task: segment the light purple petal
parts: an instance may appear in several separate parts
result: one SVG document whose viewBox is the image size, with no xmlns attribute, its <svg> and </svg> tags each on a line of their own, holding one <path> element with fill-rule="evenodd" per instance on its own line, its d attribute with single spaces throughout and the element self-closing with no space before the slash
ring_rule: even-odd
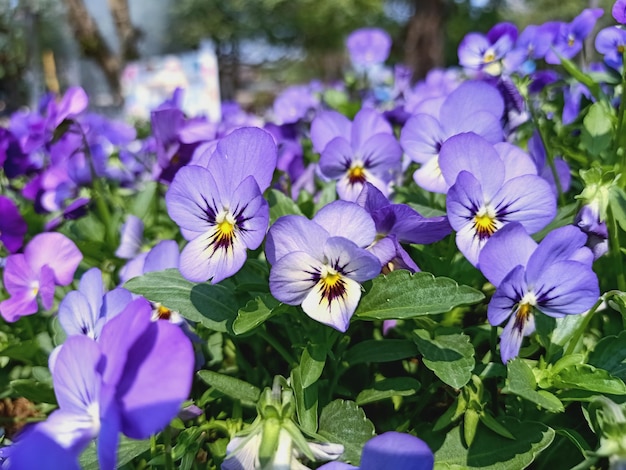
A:
<svg viewBox="0 0 626 470">
<path fill-rule="evenodd" d="M 96 323 L 98 318 L 97 313 L 92 308 L 84 294 L 78 291 L 72 291 L 67 294 L 61 302 L 59 306 L 58 317 L 60 324 L 67 335 L 85 335 L 91 338 L 95 338 Z"/>
<path fill-rule="evenodd" d="M 537 170 L 534 159 L 527 153 L 518 147 L 507 142 L 495 143 L 494 147 L 505 164 L 505 174 L 504 181 L 507 181 L 515 177 L 528 174 L 537 175 Z"/>
<path fill-rule="evenodd" d="M 393 136 L 393 131 L 390 124 L 374 109 L 370 108 L 362 108 L 356 115 L 352 124 L 351 135 L 352 150 L 356 151 L 360 150 L 371 137 L 380 133 Z"/>
<path fill-rule="evenodd" d="M 476 112 L 487 112 L 494 116 L 496 119 L 500 119 L 504 111 L 504 101 L 500 93 L 497 88 L 486 82 L 482 81 L 466 81 L 460 85 L 447 97 L 442 106 L 440 112 L 440 122 L 447 128 L 455 122 L 471 119 L 475 119 Z"/>
<path fill-rule="evenodd" d="M 511 359 L 513 359 L 518 356 L 524 336 L 529 335 L 534 329 L 534 318 L 531 314 L 522 325 L 516 325 L 516 316 L 512 315 L 504 329 L 501 335 L 500 350 L 501 348 L 501 358 L 503 363 L 507 363 Z"/>
<path fill-rule="evenodd" d="M 504 138 L 504 133 L 500 119 L 489 112 L 485 111 L 479 111 L 462 120 L 458 119 L 451 121 L 442 122 L 442 126 L 445 132 L 446 138 L 452 136 L 463 133 L 472 132 L 483 138 L 488 142 L 493 144 L 502 142 Z"/>
<path fill-rule="evenodd" d="M 54 272 L 46 265 L 42 267 L 40 273 L 38 291 L 38 295 L 41 301 L 41 305 L 47 310 L 49 310 L 53 307 L 54 303 L 55 285 L 55 279 Z"/>
<path fill-rule="evenodd" d="M 355 280 L 361 282 L 374 278 L 380 273 L 381 267 L 380 262 L 374 255 L 358 246 L 351 240 L 343 237 L 332 237 L 327 240 L 324 250 L 325 258 L 333 268 L 340 272 L 347 277 Z"/>
<path fill-rule="evenodd" d="M 120 244 L 115 253 L 116 256 L 123 259 L 130 259 L 137 255 L 141 251 L 141 247 L 143 242 L 143 235 L 144 225 L 142 220 L 132 214 L 127 216 L 126 222 L 122 226 Z"/>
<path fill-rule="evenodd" d="M 270 185 L 277 162 L 277 147 L 270 133 L 259 128 L 252 127 L 238 128 L 218 142 L 215 153 L 208 163 L 208 169 L 212 174 L 223 196 L 231 195 L 240 183 L 248 176 L 253 176 L 262 192 Z"/>
<path fill-rule="evenodd" d="M 336 179 L 346 175 L 354 159 L 353 151 L 348 141 L 342 137 L 337 137 L 328 143 L 321 155 L 319 163 L 319 171 L 327 178 Z"/>
<path fill-rule="evenodd" d="M 432 470 L 434 463 L 434 457 L 432 452 L 426 443 L 420 439 L 409 434 L 392 431 L 389 431 L 372 438 L 367 442 L 363 448 L 361 459 L 361 470 Z"/>
<path fill-rule="evenodd" d="M 422 166 L 414 172 L 413 179 L 418 186 L 428 191 L 445 194 L 448 190 L 449 186 L 443 176 L 439 164 L 439 159 L 437 155 L 426 162 L 422 164 Z"/>
<path fill-rule="evenodd" d="M 318 153 L 322 153 L 329 142 L 337 137 L 342 137 L 346 139 L 350 137 L 352 124 L 348 118 L 341 114 L 335 111 L 326 111 L 318 114 L 311 124 L 311 139 L 314 150 Z"/>
<path fill-rule="evenodd" d="M 65 93 L 63 97 L 57 106 L 54 124 L 54 127 L 58 126 L 62 121 L 68 117 L 73 117 L 85 110 L 88 105 L 88 97 L 85 91 L 80 87 L 70 87 Z"/>
<path fill-rule="evenodd" d="M 537 243 L 531 238 L 523 227 L 518 223 L 512 223 L 506 225 L 492 235 L 483 248 L 479 256 L 479 262 L 480 270 L 491 283 L 497 287 L 501 284 L 503 280 L 512 270 L 518 266 L 526 267 L 529 259 L 537 247 Z"/>
<path fill-rule="evenodd" d="M 367 247 L 374 239 L 376 235 L 376 230 L 374 222 L 370 214 L 357 204 L 345 201 L 335 201 L 323 207 L 314 217 L 313 221 L 322 227 L 332 236 L 344 237 L 352 241 L 359 247 Z"/>
<path fill-rule="evenodd" d="M 311 318 L 323 324 L 330 326 L 343 333 L 348 329 L 351 318 L 358 305 L 361 295 L 361 288 L 360 284 L 349 278 L 343 278 L 343 295 L 336 297 L 329 301 L 327 298 L 321 295 L 322 289 L 318 288 L 311 289 L 303 301 L 302 306 L 303 311 Z"/>
<path fill-rule="evenodd" d="M 280 301 L 290 305 L 299 305 L 314 287 L 316 283 L 316 280 L 312 273 L 320 273 L 323 265 L 320 259 L 315 258 L 308 253 L 301 251 L 295 251 L 283 256 L 274 263 L 271 269 L 269 281 L 270 290 L 273 296 Z"/>
<path fill-rule="evenodd" d="M 468 171 L 475 177 L 480 184 L 485 197 L 489 199 L 499 190 L 503 182 L 505 173 L 504 164 L 493 146 L 484 139 L 474 133 L 465 133 L 450 138 L 442 146 L 439 158 L 439 164 L 442 173 L 449 186 L 454 185 L 459 173 L 463 171 Z"/>
<path fill-rule="evenodd" d="M 161 271 L 171 268 L 178 268 L 180 255 L 178 245 L 174 240 L 162 240 L 153 247 L 147 255 L 145 261 L 143 268 L 143 273 Z"/>
<path fill-rule="evenodd" d="M 391 134 L 375 134 L 368 138 L 361 147 L 361 157 L 367 169 L 384 181 L 390 181 L 401 169 L 401 165 L 402 149 L 395 137 Z"/>
<path fill-rule="evenodd" d="M 26 248 L 24 254 L 27 262 L 35 272 L 40 271 L 44 265 L 48 265 L 54 273 L 55 284 L 64 286 L 71 283 L 75 272 L 83 257 L 81 251 L 75 246 L 74 242 L 61 233 L 51 232 L 36 235 L 29 243 Z"/>
<path fill-rule="evenodd" d="M 11 447 L 9 461 L 10 469 L 30 469 L 41 468 L 43 455 L 45 456 L 46 467 L 51 470 L 80 470 L 78 459 L 78 453 L 65 448 L 55 440 L 55 436 L 42 431 L 37 428 L 33 428 L 31 432 L 26 433 Z"/>
<path fill-rule="evenodd" d="M 0 313 L 7 322 L 14 322 L 23 316 L 34 314 L 38 311 L 37 297 L 28 291 L 24 291 L 17 294 L 13 294 L 10 298 L 0 302 Z"/>
<path fill-rule="evenodd" d="M 302 251 L 308 253 L 317 259 L 322 259 L 323 253 L 323 247 L 326 240 L 330 235 L 325 229 L 318 224 L 302 216 L 292 215 L 281 217 L 271 226 L 266 239 L 265 249 L 268 262 L 273 265 L 284 256 L 295 251 Z"/>
<path fill-rule="evenodd" d="M 438 120 L 431 116 L 426 114 L 418 114 L 411 117 L 405 124 L 401 131 L 400 140 L 403 149 L 412 160 L 419 163 L 425 163 L 434 157 L 438 156 L 441 145 L 448 136 L 442 128 Z"/>
</svg>

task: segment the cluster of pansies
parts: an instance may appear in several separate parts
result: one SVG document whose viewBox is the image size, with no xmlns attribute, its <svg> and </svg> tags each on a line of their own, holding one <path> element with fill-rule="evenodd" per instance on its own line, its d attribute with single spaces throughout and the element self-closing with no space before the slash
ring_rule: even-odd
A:
<svg viewBox="0 0 626 470">
<path fill-rule="evenodd" d="M 458 47 L 459 67 L 434 71 L 414 85 L 404 66 L 386 66 L 392 40 L 376 27 L 354 31 L 346 42 L 352 65 L 343 83 L 296 85 L 281 93 L 264 116 L 251 115 L 232 103 L 224 103 L 220 123 L 182 112 L 182 89 L 152 112 L 150 122 L 132 125 L 87 112 L 88 98 L 81 88 L 70 88 L 63 97 L 46 96 L 37 110 L 16 112 L 0 133 L 0 316 L 0 379 L 2 383 L 0 468 L 113 468 L 130 463 L 142 468 L 284 469 L 289 468 L 382 469 L 574 467 L 599 468 L 626 460 L 626 332 L 626 271 L 621 243 L 626 229 L 626 77 L 626 2 L 617 0 L 612 12 L 615 23 L 597 32 L 594 46 L 602 62 L 589 63 L 579 54 L 603 16 L 602 9 L 586 9 L 569 23 L 552 21 L 520 30 L 510 22 L 496 25 L 487 34 L 469 33 Z M 33 405 L 26 418 L 14 412 L 17 398 Z"/>
</svg>

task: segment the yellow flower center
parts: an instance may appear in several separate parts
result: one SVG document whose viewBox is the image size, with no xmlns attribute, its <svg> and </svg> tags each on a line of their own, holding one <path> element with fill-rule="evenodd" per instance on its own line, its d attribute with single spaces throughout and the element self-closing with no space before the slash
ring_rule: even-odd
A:
<svg viewBox="0 0 626 470">
<path fill-rule="evenodd" d="M 366 175 L 364 167 L 361 163 L 357 163 L 352 166 L 348 171 L 348 179 L 351 184 L 360 183 L 366 183 Z"/>
<path fill-rule="evenodd" d="M 215 250 L 221 248 L 228 249 L 232 246 L 235 235 L 236 222 L 232 215 L 227 210 L 219 213 L 216 218 L 216 223 L 215 230 L 211 238 L 211 245 L 213 245 Z"/>
<path fill-rule="evenodd" d="M 495 53 L 491 50 L 489 50 L 485 52 L 483 56 L 483 63 L 487 64 L 488 63 L 493 62 L 496 58 Z"/>
<path fill-rule="evenodd" d="M 345 292 L 346 286 L 341 274 L 335 270 L 329 267 L 326 267 L 321 274 L 319 283 L 322 295 L 329 303 L 333 300 L 339 297 L 342 297 Z"/>
<path fill-rule="evenodd" d="M 488 210 L 481 210 L 475 215 L 474 220 L 474 227 L 479 238 L 482 239 L 489 238 L 498 229 L 495 214 Z"/>
</svg>

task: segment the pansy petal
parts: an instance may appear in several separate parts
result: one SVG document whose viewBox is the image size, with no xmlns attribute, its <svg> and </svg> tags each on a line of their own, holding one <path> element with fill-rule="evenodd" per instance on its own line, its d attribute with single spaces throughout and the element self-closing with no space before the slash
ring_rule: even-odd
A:
<svg viewBox="0 0 626 470">
<path fill-rule="evenodd" d="M 85 335 L 91 338 L 95 338 L 95 327 L 97 318 L 88 301 L 84 294 L 79 291 L 70 291 L 64 298 L 59 305 L 58 316 L 59 322 L 67 335 Z"/>
<path fill-rule="evenodd" d="M 368 246 L 374 239 L 376 235 L 375 223 L 369 213 L 364 209 L 355 203 L 344 201 L 335 201 L 323 207 L 314 217 L 313 221 L 322 227 L 332 236 L 337 236 L 344 237 L 354 242 L 357 246 L 364 247 Z"/>
<path fill-rule="evenodd" d="M 515 177 L 525 175 L 537 175 L 537 170 L 534 159 L 527 153 L 522 150 L 518 147 L 507 142 L 494 143 L 494 147 L 505 164 L 505 174 L 504 181 L 507 181 Z"/>
<path fill-rule="evenodd" d="M 327 240 L 324 250 L 325 258 L 332 267 L 346 276 L 357 281 L 362 282 L 373 278 L 379 274 L 381 266 L 379 260 L 369 252 L 355 244 L 352 240 L 342 237 L 332 237 Z"/>
<path fill-rule="evenodd" d="M 53 271 L 56 284 L 64 286 L 70 284 L 73 279 L 76 270 L 83 257 L 81 251 L 75 246 L 74 242 L 61 233 L 53 232 L 38 234 L 30 241 L 25 250 L 24 254 L 28 263 L 35 272 L 40 270 L 44 265 L 48 265 Z"/>
<path fill-rule="evenodd" d="M 361 470 L 432 470 L 434 463 L 434 457 L 432 452 L 426 443 L 420 439 L 409 434 L 392 431 L 389 431 L 372 438 L 366 442 L 363 448 L 361 460 Z"/>
<path fill-rule="evenodd" d="M 315 285 L 319 274 L 323 265 L 321 261 L 302 251 L 295 251 L 281 257 L 272 267 L 270 272 L 269 285 L 272 295 L 282 302 L 291 305 L 300 305 L 304 299 Z"/>
<path fill-rule="evenodd" d="M 517 223 L 511 223 L 506 225 L 492 235 L 481 251 L 479 257 L 479 262 L 480 270 L 485 276 L 494 286 L 498 287 L 502 281 L 512 270 L 518 266 L 526 267 L 529 259 L 537 247 L 537 243 L 531 238 L 521 224 Z"/>
<path fill-rule="evenodd" d="M 166 269 L 174 268 L 178 268 L 180 254 L 178 244 L 173 240 L 162 240 L 154 246 L 146 256 L 143 268 L 143 273 L 162 271 Z"/>
<path fill-rule="evenodd" d="M 55 283 L 55 272 L 47 265 L 42 267 L 39 278 L 38 295 L 41 301 L 41 305 L 47 310 L 49 310 L 54 306 Z"/>
<path fill-rule="evenodd" d="M 413 175 L 413 179 L 418 186 L 428 191 L 438 193 L 446 193 L 449 187 L 449 186 L 443 176 L 439 164 L 439 158 L 436 156 L 422 164 L 420 168 L 415 171 Z"/>
<path fill-rule="evenodd" d="M 64 447 L 56 440 L 54 435 L 36 428 L 26 434 L 13 445 L 10 452 L 9 463 L 11 469 L 29 469 L 42 468 L 42 459 L 45 455 L 45 468 L 49 470 L 79 470 L 78 456 L 79 452 L 73 451 Z"/>
<path fill-rule="evenodd" d="M 287 215 L 279 218 L 271 227 L 266 238 L 265 249 L 267 259 L 270 264 L 275 264 L 277 260 L 290 253 L 297 251 L 303 251 L 308 253 L 317 259 L 321 259 L 323 255 L 323 246 L 329 234 L 325 229 L 315 222 L 308 219 L 302 216 L 294 215 Z"/>
<path fill-rule="evenodd" d="M 400 136 L 400 142 L 404 151 L 414 161 L 420 163 L 425 163 L 434 157 L 438 156 L 441 145 L 447 137 L 438 120 L 431 116 L 426 114 L 418 114 L 413 116 L 407 121 L 402 129 Z"/>
<path fill-rule="evenodd" d="M 23 316 L 30 315 L 36 313 L 39 309 L 35 295 L 29 291 L 21 291 L 20 293 L 14 294 L 9 298 L 0 302 L 0 315 L 8 322 L 14 322 Z"/>
<path fill-rule="evenodd" d="M 125 259 L 130 259 L 137 255 L 141 251 L 141 247 L 143 242 L 143 237 L 144 225 L 142 220 L 134 215 L 130 214 L 127 218 L 121 229 L 120 245 L 118 247 L 115 253 L 117 257 Z"/>
<path fill-rule="evenodd" d="M 501 358 L 503 363 L 507 363 L 511 359 L 513 359 L 518 356 L 524 336 L 528 335 L 534 328 L 534 318 L 531 316 L 523 323 L 516 322 L 516 317 L 514 314 L 509 320 L 502 333 L 500 342 Z"/>
<path fill-rule="evenodd" d="M 258 248 L 265 237 L 268 228 L 269 220 L 269 206 L 267 202 L 263 197 L 261 192 L 254 178 L 250 176 L 243 181 L 237 188 L 231 198 L 230 203 L 230 210 L 235 218 L 237 226 L 236 237 L 241 238 L 241 240 L 247 248 L 252 249 Z"/>
<path fill-rule="evenodd" d="M 400 170 L 402 153 L 402 149 L 396 138 L 391 134 L 375 134 L 368 138 L 361 147 L 361 156 L 366 169 L 367 169 L 385 181 L 389 181 Z"/>
<path fill-rule="evenodd" d="M 35 282 L 38 280 L 38 273 L 34 273 L 23 254 L 14 254 L 7 257 L 4 268 L 3 279 L 4 287 L 9 294 L 16 294 L 25 290 L 30 290 Z"/>
<path fill-rule="evenodd" d="M 319 170 L 326 178 L 335 179 L 345 175 L 352 163 L 353 159 L 353 151 L 348 141 L 342 137 L 337 137 L 328 143 L 321 155 L 319 163 Z"/>
<path fill-rule="evenodd" d="M 352 124 L 351 135 L 352 150 L 357 151 L 363 148 L 367 140 L 371 138 L 371 136 L 382 133 L 384 134 L 393 135 L 393 131 L 390 124 L 385 120 L 379 112 L 372 108 L 363 108 L 356 114 Z"/>
<path fill-rule="evenodd" d="M 442 106 L 440 112 L 440 121 L 445 124 L 446 129 L 455 122 L 466 121 L 470 119 L 476 120 L 475 115 L 479 112 L 487 112 L 499 120 L 504 111 L 504 101 L 498 89 L 485 81 L 470 80 L 463 83 L 458 87 L 447 97 Z"/>
<path fill-rule="evenodd" d="M 345 116 L 335 111 L 325 111 L 317 114 L 311 125 L 311 140 L 315 151 L 321 154 L 330 141 L 337 137 L 343 137 L 345 140 L 351 133 L 352 122 Z"/>
<path fill-rule="evenodd" d="M 357 282 L 349 278 L 343 277 L 344 286 L 343 295 L 329 299 L 322 295 L 322 289 L 316 287 L 310 290 L 308 294 L 302 302 L 302 309 L 311 318 L 321 323 L 332 327 L 341 332 L 345 332 L 348 329 L 351 318 L 358 305 L 361 295 L 361 285 Z"/>
</svg>

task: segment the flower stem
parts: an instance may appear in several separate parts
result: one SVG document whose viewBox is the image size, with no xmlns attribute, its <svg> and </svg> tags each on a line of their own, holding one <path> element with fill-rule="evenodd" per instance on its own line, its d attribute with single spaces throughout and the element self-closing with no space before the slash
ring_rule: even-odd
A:
<svg viewBox="0 0 626 470">
<path fill-rule="evenodd" d="M 298 363 L 289 351 L 284 347 L 271 335 L 267 331 L 264 327 L 258 329 L 258 335 L 262 338 L 279 353 L 284 360 L 292 367 L 297 367 Z"/>
<path fill-rule="evenodd" d="M 164 446 L 164 456 L 165 460 L 164 464 L 166 470 L 173 470 L 174 468 L 172 455 L 171 434 L 171 429 L 169 425 L 163 430 L 162 436 L 163 434 Z"/>
<path fill-rule="evenodd" d="M 609 232 L 609 252 L 613 262 L 616 274 L 617 282 L 617 286 L 620 291 L 625 292 L 626 290 L 626 277 L 624 273 L 624 264 L 622 259 L 622 255 L 620 247 L 619 234 L 619 228 L 613 215 L 613 211 L 609 205 L 607 212 L 607 225 Z"/>
<path fill-rule="evenodd" d="M 594 314 L 598 308 L 604 300 L 604 296 L 601 296 L 598 300 L 586 314 L 583 320 L 569 342 L 567 349 L 563 355 L 566 356 L 572 354 L 575 348 L 583 334 L 587 328 Z"/>
</svg>

